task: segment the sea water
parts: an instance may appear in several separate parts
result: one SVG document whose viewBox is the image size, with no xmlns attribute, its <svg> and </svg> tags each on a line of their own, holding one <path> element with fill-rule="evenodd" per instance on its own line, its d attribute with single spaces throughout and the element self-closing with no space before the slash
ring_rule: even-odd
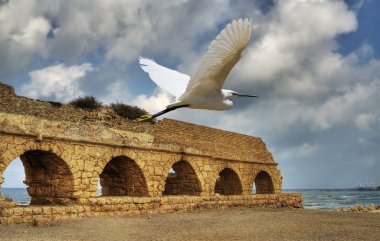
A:
<svg viewBox="0 0 380 241">
<path fill-rule="evenodd" d="M 353 206 L 359 204 L 366 206 L 372 203 L 380 206 L 380 191 L 363 191 L 348 189 L 287 189 L 282 192 L 302 193 L 304 202 L 304 208 L 309 209 L 334 209 Z M 30 203 L 31 199 L 27 192 L 25 188 L 2 188 L 2 194 L 4 197 L 7 196 L 11 198 L 17 203 L 23 205 L 27 205 Z"/>
<path fill-rule="evenodd" d="M 350 207 L 359 204 L 365 206 L 372 204 L 380 205 L 380 191 L 361 191 L 354 189 L 297 189 L 293 190 L 289 189 L 287 190 L 283 190 L 283 192 L 297 192 L 302 193 L 303 198 L 304 208 L 309 209 L 334 209 L 346 207 Z"/>
<path fill-rule="evenodd" d="M 12 198 L 15 202 L 21 205 L 26 205 L 30 204 L 31 200 L 31 198 L 28 194 L 26 188 L 2 188 L 1 191 L 3 197 L 8 197 Z"/>
</svg>

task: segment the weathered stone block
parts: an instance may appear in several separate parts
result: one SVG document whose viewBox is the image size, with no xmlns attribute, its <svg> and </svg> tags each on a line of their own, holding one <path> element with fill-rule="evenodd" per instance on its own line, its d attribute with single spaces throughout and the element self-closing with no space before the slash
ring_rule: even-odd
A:
<svg viewBox="0 0 380 241">
<path fill-rule="evenodd" d="M 1 214 L 2 217 L 8 217 L 13 216 L 13 212 L 14 213 L 12 208 L 8 208 L 6 209 L 2 209 Z"/>
<path fill-rule="evenodd" d="M 41 215 L 43 213 L 43 209 L 40 207 L 33 207 L 32 211 L 33 215 Z"/>
<path fill-rule="evenodd" d="M 23 216 L 15 216 L 13 217 L 13 221 L 15 224 L 19 224 L 23 223 Z"/>
<path fill-rule="evenodd" d="M 50 218 L 42 217 L 38 218 L 34 218 L 33 221 L 33 225 L 37 227 L 41 228 L 49 226 L 54 225 L 54 220 Z"/>
<path fill-rule="evenodd" d="M 42 207 L 43 215 L 51 215 L 52 213 L 52 208 L 50 207 Z"/>
<path fill-rule="evenodd" d="M 17 207 L 13 208 L 13 215 L 16 216 L 22 216 L 24 212 L 24 209 L 21 207 Z"/>
</svg>

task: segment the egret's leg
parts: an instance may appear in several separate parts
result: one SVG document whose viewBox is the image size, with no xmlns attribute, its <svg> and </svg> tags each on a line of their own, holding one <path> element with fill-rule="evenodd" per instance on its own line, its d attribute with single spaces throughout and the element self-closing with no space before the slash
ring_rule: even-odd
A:
<svg viewBox="0 0 380 241">
<path fill-rule="evenodd" d="M 139 122 L 148 121 L 154 118 L 150 115 L 143 115 L 133 120 L 135 122 Z"/>
<path fill-rule="evenodd" d="M 174 110 L 180 108 L 184 107 L 188 107 L 190 105 L 182 105 L 178 106 L 175 106 L 167 108 L 155 114 L 151 115 L 143 115 L 135 119 L 134 121 L 137 122 L 149 121 L 159 116 Z"/>
</svg>

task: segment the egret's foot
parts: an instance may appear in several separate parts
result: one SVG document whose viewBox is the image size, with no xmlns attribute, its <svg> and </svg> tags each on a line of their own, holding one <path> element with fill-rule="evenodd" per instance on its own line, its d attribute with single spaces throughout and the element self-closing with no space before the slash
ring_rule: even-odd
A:
<svg viewBox="0 0 380 241">
<path fill-rule="evenodd" d="M 134 122 L 140 122 L 149 121 L 153 119 L 154 118 L 150 115 L 143 115 L 139 117 L 134 120 Z"/>
</svg>

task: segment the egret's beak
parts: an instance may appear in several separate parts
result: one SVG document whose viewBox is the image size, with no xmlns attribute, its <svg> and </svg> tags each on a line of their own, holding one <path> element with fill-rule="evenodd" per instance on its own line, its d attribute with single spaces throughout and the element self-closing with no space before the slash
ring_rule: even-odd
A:
<svg viewBox="0 0 380 241">
<path fill-rule="evenodd" d="M 241 94 L 237 94 L 238 97 L 251 97 L 258 98 L 258 96 L 252 95 Z"/>
</svg>

